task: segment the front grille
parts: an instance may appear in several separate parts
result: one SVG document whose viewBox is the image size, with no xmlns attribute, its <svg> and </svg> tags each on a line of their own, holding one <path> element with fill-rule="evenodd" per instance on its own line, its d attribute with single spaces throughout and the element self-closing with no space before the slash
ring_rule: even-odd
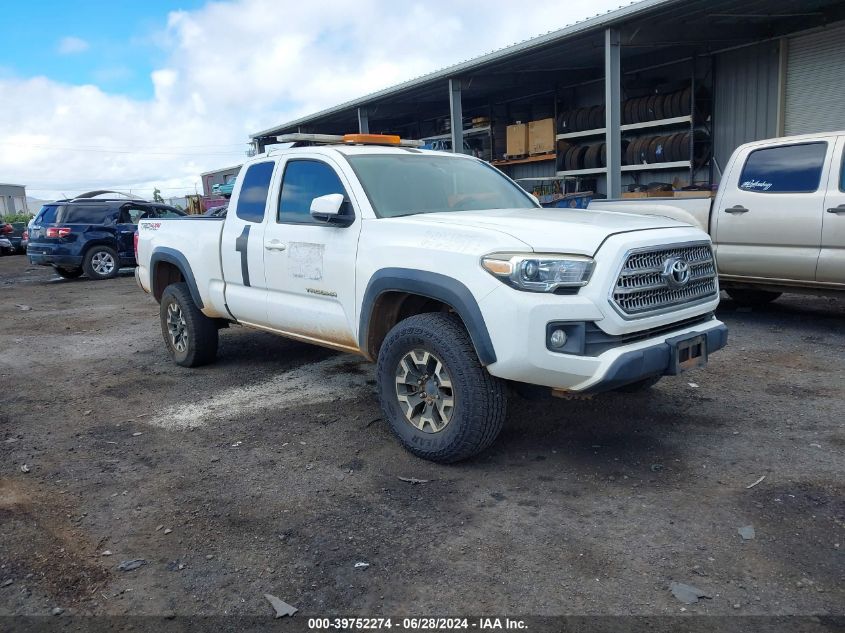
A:
<svg viewBox="0 0 845 633">
<path fill-rule="evenodd" d="M 635 250 L 629 253 L 616 282 L 611 299 L 616 308 L 625 316 L 639 316 L 714 299 L 718 293 L 716 268 L 711 248 L 707 242 L 656 249 L 652 248 Z M 688 267 L 688 278 L 685 282 L 677 280 L 666 267 L 671 268 L 673 262 L 685 262 Z M 681 271 L 678 276 L 684 277 Z"/>
</svg>

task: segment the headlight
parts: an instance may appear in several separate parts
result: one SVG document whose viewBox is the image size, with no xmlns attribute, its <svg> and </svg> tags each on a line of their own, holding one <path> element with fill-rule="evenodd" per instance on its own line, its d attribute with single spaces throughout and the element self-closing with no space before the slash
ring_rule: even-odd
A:
<svg viewBox="0 0 845 633">
<path fill-rule="evenodd" d="M 594 265 L 594 260 L 588 257 L 573 255 L 543 254 L 522 254 L 502 253 L 485 256 L 481 261 L 482 267 L 500 280 L 517 289 L 538 292 L 552 292 L 560 288 L 576 288 L 586 285 L 591 275 Z"/>
</svg>

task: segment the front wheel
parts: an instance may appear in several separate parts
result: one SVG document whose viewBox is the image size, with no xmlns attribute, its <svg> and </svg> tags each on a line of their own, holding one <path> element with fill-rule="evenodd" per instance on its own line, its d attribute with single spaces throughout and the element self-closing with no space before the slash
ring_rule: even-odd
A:
<svg viewBox="0 0 845 633">
<path fill-rule="evenodd" d="M 176 364 L 187 367 L 195 367 L 211 363 L 216 357 L 218 345 L 218 331 L 215 321 L 202 313 L 194 302 L 186 283 L 176 283 L 166 287 L 161 297 L 160 318 L 162 332 L 168 351 Z"/>
<path fill-rule="evenodd" d="M 118 275 L 120 266 L 120 260 L 117 252 L 112 248 L 105 246 L 93 246 L 86 254 L 83 263 L 83 268 L 86 275 L 91 279 L 100 280 L 113 278 Z"/>
<path fill-rule="evenodd" d="M 430 313 L 413 316 L 397 324 L 388 334 L 379 352 L 377 368 L 378 390 L 383 413 L 392 430 L 407 450 L 427 460 L 443 463 L 452 463 L 472 457 L 491 445 L 501 431 L 506 413 L 506 387 L 503 381 L 489 374 L 479 361 L 469 335 L 460 320 L 452 314 Z"/>
</svg>

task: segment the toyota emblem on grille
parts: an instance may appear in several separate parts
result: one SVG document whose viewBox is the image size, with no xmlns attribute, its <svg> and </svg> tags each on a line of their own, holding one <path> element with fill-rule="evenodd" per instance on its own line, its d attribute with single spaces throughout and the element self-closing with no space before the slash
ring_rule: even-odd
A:
<svg viewBox="0 0 845 633">
<path fill-rule="evenodd" d="M 691 275 L 690 267 L 688 263 L 685 259 L 678 257 L 670 257 L 665 261 L 662 276 L 670 287 L 675 288 L 679 288 L 684 286 L 689 282 Z"/>
</svg>

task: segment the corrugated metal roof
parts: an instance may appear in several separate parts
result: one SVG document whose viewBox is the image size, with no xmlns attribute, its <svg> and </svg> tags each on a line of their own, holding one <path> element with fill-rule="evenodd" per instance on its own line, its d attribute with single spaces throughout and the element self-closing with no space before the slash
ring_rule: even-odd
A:
<svg viewBox="0 0 845 633">
<path fill-rule="evenodd" d="M 611 10 L 558 29 L 456 64 L 340 104 L 306 116 L 253 134 L 250 138 L 256 138 L 272 135 L 280 130 L 292 128 L 346 110 L 363 106 L 373 101 L 435 81 L 447 79 L 456 75 L 536 49 L 593 30 L 602 29 L 652 10 L 675 4 L 682 4 L 682 0 L 639 0 L 615 10 Z"/>
<path fill-rule="evenodd" d="M 459 63 L 253 134 L 251 138 L 264 140 L 305 125 L 319 132 L 336 133 L 355 123 L 357 107 L 366 107 L 370 112 L 370 126 L 375 118 L 387 130 L 404 120 L 416 121 L 423 103 L 429 106 L 429 115 L 435 114 L 431 107 L 436 100 L 436 110 L 448 113 L 448 100 L 444 84 L 448 78 L 467 79 L 463 95 L 465 109 L 509 91 L 525 98 L 556 85 L 555 74 L 566 77 L 572 86 L 603 79 L 603 30 L 611 26 L 619 28 L 624 34 L 622 57 L 628 73 L 654 65 L 711 54 L 845 20 L 845 2 L 840 0 L 659 0 L 642 0 L 565 27 Z"/>
</svg>

